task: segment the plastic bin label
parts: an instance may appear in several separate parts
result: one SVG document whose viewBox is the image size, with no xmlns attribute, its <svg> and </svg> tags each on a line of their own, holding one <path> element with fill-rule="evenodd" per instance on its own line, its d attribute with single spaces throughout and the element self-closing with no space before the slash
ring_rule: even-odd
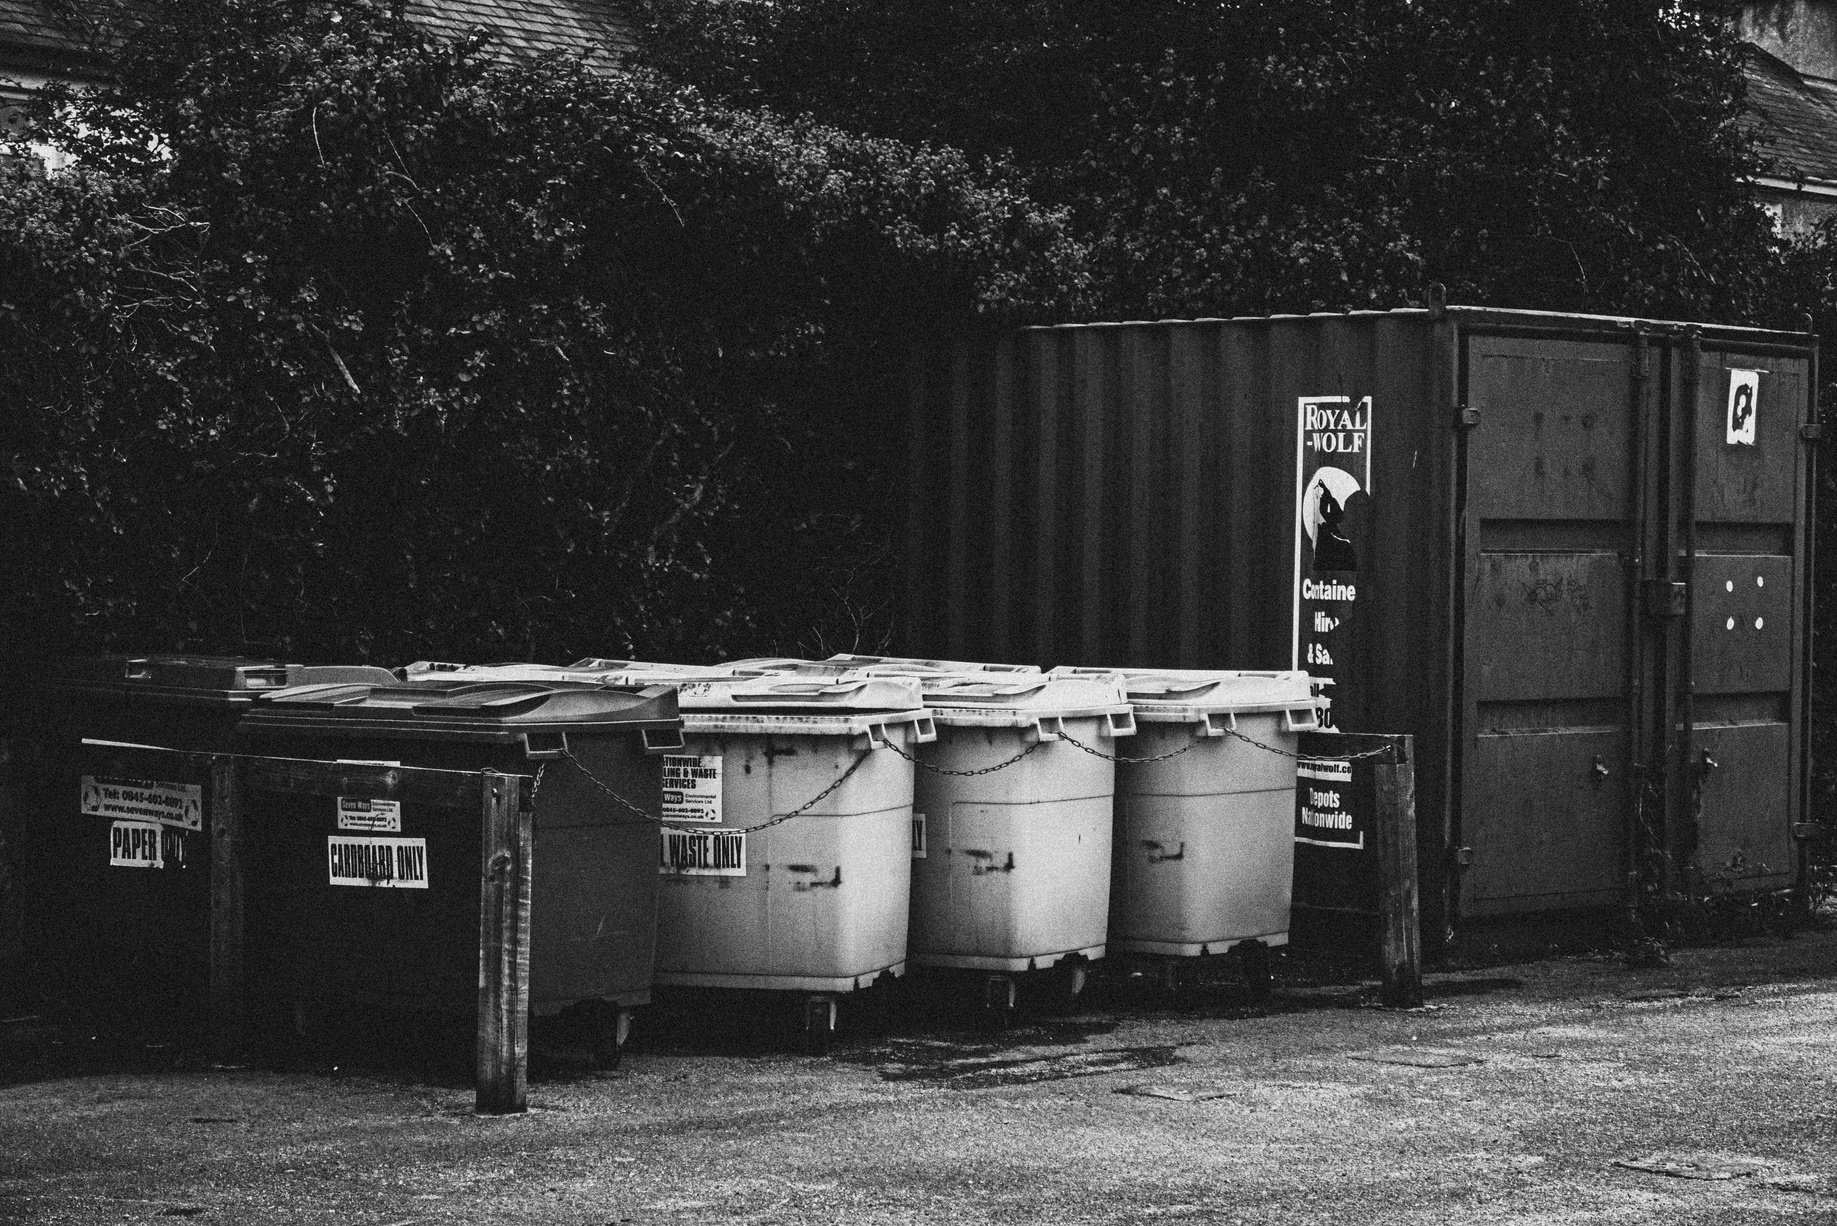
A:
<svg viewBox="0 0 1837 1226">
<path fill-rule="evenodd" d="M 329 881 L 331 885 L 396 888 L 429 889 L 426 843 L 424 838 L 375 838 L 328 836 Z"/>
<path fill-rule="evenodd" d="M 912 832 L 911 859 L 927 859 L 927 829 L 926 814 L 914 810 L 912 817 L 911 834 Z"/>
<path fill-rule="evenodd" d="M 151 822 L 196 831 L 202 829 L 202 785 L 86 775 L 81 779 L 81 811 L 84 815 L 108 817 L 128 822 Z"/>
<path fill-rule="evenodd" d="M 721 791 L 721 756 L 664 755 L 662 763 L 662 817 L 665 822 L 687 822 L 719 824 L 722 820 Z"/>
<path fill-rule="evenodd" d="M 1352 763 L 1344 760 L 1318 761 L 1303 761 L 1297 765 L 1297 799 L 1296 842 L 1311 845 L 1359 850 L 1365 847 L 1363 824 L 1357 818 L 1352 789 Z"/>
<path fill-rule="evenodd" d="M 683 831 L 664 829 L 662 833 L 660 872 L 667 875 L 741 877 L 746 876 L 746 836 L 744 831 Z"/>
<path fill-rule="evenodd" d="M 110 865 L 117 867 L 148 868 L 183 868 L 185 861 L 185 832 L 151 821 L 130 821 L 112 822 L 110 834 Z"/>
<path fill-rule="evenodd" d="M 339 830 L 351 830 L 397 832 L 401 830 L 401 803 L 395 800 L 345 797 L 337 797 L 337 825 Z"/>
</svg>

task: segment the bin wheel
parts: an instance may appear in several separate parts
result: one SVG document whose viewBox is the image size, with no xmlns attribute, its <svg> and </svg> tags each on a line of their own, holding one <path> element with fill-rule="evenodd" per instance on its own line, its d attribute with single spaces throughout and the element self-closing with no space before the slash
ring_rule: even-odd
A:
<svg viewBox="0 0 1837 1226">
<path fill-rule="evenodd" d="M 1272 959 L 1270 949 L 1261 942 L 1247 941 L 1239 944 L 1236 949 L 1247 989 L 1253 1000 L 1262 1001 L 1269 999 L 1272 989 Z"/>
<path fill-rule="evenodd" d="M 591 1041 L 591 1058 L 594 1068 L 602 1070 L 615 1070 L 621 1066 L 625 1047 L 631 1031 L 632 1013 L 627 1008 L 614 1011 L 607 1011 L 594 1019 Z"/>
<path fill-rule="evenodd" d="M 1014 1024 L 1018 994 L 1017 985 L 1013 976 L 1001 974 L 988 975 L 985 984 L 983 1019 L 988 1027 L 995 1030 L 1006 1030 Z"/>
<path fill-rule="evenodd" d="M 816 994 L 807 997 L 804 1003 L 803 1040 L 805 1051 L 812 1055 L 827 1055 L 831 1049 L 837 1022 L 837 1003 L 834 996 L 826 994 Z"/>
<path fill-rule="evenodd" d="M 1045 1012 L 1065 1014 L 1075 1011 L 1088 980 L 1089 964 L 1080 959 L 1065 959 L 1050 969 L 1031 973 L 1026 997 Z"/>
</svg>

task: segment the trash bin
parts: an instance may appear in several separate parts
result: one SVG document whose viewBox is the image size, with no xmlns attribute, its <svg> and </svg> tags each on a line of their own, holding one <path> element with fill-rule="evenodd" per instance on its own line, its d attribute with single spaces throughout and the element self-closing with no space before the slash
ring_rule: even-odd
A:
<svg viewBox="0 0 1837 1226">
<path fill-rule="evenodd" d="M 280 695 L 249 714 L 241 728 L 252 748 L 277 755 L 535 775 L 529 986 L 531 1011 L 541 1016 L 576 1008 L 596 1021 L 596 1056 L 615 1064 L 632 1009 L 650 1002 L 658 877 L 654 867 L 662 756 L 682 744 L 674 691 L 666 686 L 623 688 L 530 681 L 449 680 L 321 687 Z M 247 836 L 251 988 L 269 1026 L 322 1034 L 355 1017 L 455 1022 L 472 1018 L 478 997 L 479 809 L 343 798 L 263 795 L 251 800 Z M 606 789 L 628 799 L 640 814 L 611 801 Z"/>
<path fill-rule="evenodd" d="M 881 666 L 903 666 L 945 673 L 1004 673 L 1037 674 L 1042 670 L 1036 665 L 979 662 L 839 653 L 828 658 L 824 663 L 854 668 Z"/>
<path fill-rule="evenodd" d="M 136 753 L 128 746 L 145 745 L 196 752 L 234 752 L 237 721 L 258 702 L 295 687 L 335 681 L 393 679 L 384 669 L 360 666 L 312 666 L 228 657 L 115 655 L 52 661 L 21 680 L 27 719 L 14 726 L 25 741 L 15 769 L 22 802 L 19 863 L 27 906 L 27 946 L 42 982 L 61 984 L 80 1009 L 149 1037 L 201 1024 L 208 1000 L 212 869 L 208 770 L 189 760 Z"/>
<path fill-rule="evenodd" d="M 1067 1000 L 1081 990 L 1087 965 L 1104 956 L 1110 899 L 1115 765 L 1105 756 L 1117 753 L 1117 740 L 1135 733 L 1131 707 L 1115 679 L 1051 678 L 1038 674 L 982 674 L 924 679 L 924 698 L 938 729 L 938 740 L 920 751 L 915 790 L 910 958 L 915 965 L 986 973 L 985 1004 L 1003 1014 L 1015 1006 L 1016 974 L 1059 968 Z"/>
<path fill-rule="evenodd" d="M 936 734 L 915 682 L 902 678 L 759 678 L 685 680 L 679 690 L 686 748 L 666 764 L 657 981 L 660 985 L 800 992 L 806 995 L 805 1030 L 810 1045 L 821 1050 L 835 1029 L 835 996 L 868 987 L 883 976 L 899 976 L 906 968 L 914 780 L 911 754 Z"/>
<path fill-rule="evenodd" d="M 1175 959 L 1222 953 L 1237 946 L 1254 968 L 1269 948 L 1287 943 L 1292 880 L 1297 733 L 1318 727 L 1326 704 L 1305 672 L 1166 672 L 1057 668 L 1051 676 L 1111 675 L 1121 681 L 1134 708 L 1137 733 L 1127 756 L 1145 761 L 1119 763 L 1109 940 L 1110 951 Z M 1172 962 L 1163 969 L 1172 982 L 1179 973 Z"/>
</svg>

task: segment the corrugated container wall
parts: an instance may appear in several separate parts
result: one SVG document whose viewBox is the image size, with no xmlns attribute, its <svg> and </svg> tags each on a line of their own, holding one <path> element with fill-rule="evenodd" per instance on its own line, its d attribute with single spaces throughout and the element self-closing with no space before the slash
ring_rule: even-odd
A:
<svg viewBox="0 0 1837 1226">
<path fill-rule="evenodd" d="M 1803 858 L 1793 836 L 1805 806 L 1810 476 L 1815 340 L 1808 334 L 1442 306 L 1425 310 L 1039 328 L 926 348 L 913 364 L 904 648 L 915 652 L 1052 664 L 1305 669 L 1331 678 L 1339 728 L 1414 733 L 1426 921 L 1622 906 L 1642 891 L 1758 891 L 1794 885 Z"/>
</svg>

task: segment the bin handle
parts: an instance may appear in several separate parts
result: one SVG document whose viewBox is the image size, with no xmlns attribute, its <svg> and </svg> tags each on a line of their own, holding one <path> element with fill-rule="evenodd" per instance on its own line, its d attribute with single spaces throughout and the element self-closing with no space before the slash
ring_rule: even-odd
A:
<svg viewBox="0 0 1837 1226">
<path fill-rule="evenodd" d="M 1311 706 L 1302 709 L 1285 711 L 1286 731 L 1292 732 L 1316 730 L 1321 727 L 1319 708 Z"/>
<path fill-rule="evenodd" d="M 915 732 L 915 743 L 930 743 L 936 741 L 937 737 L 935 722 L 932 716 L 925 715 L 916 719 L 913 724 Z"/>
<path fill-rule="evenodd" d="M 569 756 L 566 732 L 558 730 L 550 732 L 523 732 L 520 736 L 526 758 L 534 760 L 545 759 L 561 759 Z M 539 739 L 532 742 L 532 736 Z"/>
<path fill-rule="evenodd" d="M 642 743 L 646 752 L 657 752 L 681 748 L 686 744 L 680 727 L 641 730 Z"/>
<path fill-rule="evenodd" d="M 1133 710 L 1121 712 L 1113 712 L 1108 715 L 1103 732 L 1113 739 L 1137 734 L 1137 729 Z"/>
<path fill-rule="evenodd" d="M 1062 717 L 1046 716 L 1036 718 L 1035 723 L 1036 730 L 1039 740 L 1043 742 L 1058 741 L 1064 733 L 1064 726 Z"/>
<path fill-rule="evenodd" d="M 1235 734 L 1237 728 L 1236 712 L 1209 712 L 1205 715 L 1204 726 L 1199 735 L 1207 737 L 1218 737 Z"/>
</svg>

